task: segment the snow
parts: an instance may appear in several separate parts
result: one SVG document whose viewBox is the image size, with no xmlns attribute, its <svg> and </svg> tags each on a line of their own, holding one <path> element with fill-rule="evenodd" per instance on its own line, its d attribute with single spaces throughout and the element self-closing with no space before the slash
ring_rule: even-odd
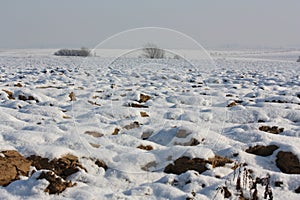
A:
<svg viewBox="0 0 300 200">
<path fill-rule="evenodd" d="M 17 149 L 23 156 L 38 155 L 52 159 L 70 153 L 77 156 L 87 172 L 82 170 L 67 178 L 78 184 L 74 187 L 69 188 L 58 196 L 49 195 L 43 191 L 47 184 L 46 180 L 36 180 L 38 174 L 16 181 L 5 187 L 0 187 L 0 199 L 162 199 L 184 199 L 196 193 L 195 199 L 222 199 L 222 195 L 215 189 L 233 179 L 234 173 L 230 166 L 211 168 L 202 174 L 192 171 L 177 175 L 163 173 L 164 168 L 178 158 L 182 156 L 208 159 L 217 155 L 229 157 L 239 163 L 246 162 L 256 175 L 263 176 L 270 173 L 271 183 L 280 180 L 284 182 L 284 187 L 272 187 L 275 199 L 284 196 L 288 199 L 299 199 L 299 195 L 293 191 L 300 185 L 300 175 L 291 175 L 280 172 L 275 163 L 277 151 L 291 151 L 300 158 L 299 136 L 300 132 L 300 98 L 298 97 L 300 90 L 300 64 L 295 61 L 300 54 L 298 50 L 276 50 L 264 51 L 254 50 L 226 51 L 214 50 L 209 52 L 213 57 L 216 65 L 205 65 L 194 56 L 193 66 L 176 59 L 150 60 L 139 58 L 118 58 L 112 63 L 112 50 L 96 52 L 102 57 L 81 58 L 67 57 L 56 57 L 51 54 L 56 50 L 1 50 L 0 55 L 0 150 Z M 259 144 L 264 145 L 274 144 L 280 147 L 271 156 L 261 157 L 246 153 L 245 149 Z M 139 94 L 147 94 L 152 98 L 144 104 L 149 108 L 134 108 L 127 105 L 139 100 Z M 261 125 L 283 127 L 284 131 L 277 135 L 258 130 Z M 90 159 L 101 159 L 109 166 L 107 171 L 97 167 Z M 180 146 L 194 138 L 201 142 L 196 146 Z M 99 138 L 84 134 L 87 131 L 96 131 L 104 135 Z M 140 145 L 152 145 L 153 150 L 149 151 L 136 148 Z M 134 122 L 139 122 L 139 126 L 128 130 L 124 127 Z M 34 100 L 20 100 L 18 95 L 32 96 Z M 76 96 L 76 101 L 70 101 L 69 94 L 73 91 Z M 149 132 L 149 138 L 144 141 L 141 137 L 144 132 Z M 4 90 L 12 92 L 15 99 L 10 99 Z M 179 136 L 178 130 L 185 130 L 187 135 Z M 235 100 L 239 102 L 233 107 L 226 106 Z M 115 128 L 121 129 L 118 135 L 112 135 Z M 150 117 L 141 117 L 140 111 L 146 112 Z M 147 171 L 141 168 L 152 162 Z M 91 143 L 99 145 L 99 148 L 92 147 Z M 238 157 L 233 157 L 233 153 L 238 153 Z M 23 87 L 16 87 L 19 82 Z M 194 55 L 198 52 L 191 51 Z"/>
</svg>

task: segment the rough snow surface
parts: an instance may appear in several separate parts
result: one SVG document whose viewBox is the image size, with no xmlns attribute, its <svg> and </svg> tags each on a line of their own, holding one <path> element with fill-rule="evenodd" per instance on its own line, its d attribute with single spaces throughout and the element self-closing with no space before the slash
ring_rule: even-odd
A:
<svg viewBox="0 0 300 200">
<path fill-rule="evenodd" d="M 133 58 L 119 59 L 117 63 L 111 64 L 111 59 L 101 57 L 81 58 L 52 56 L 46 50 L 38 53 L 14 51 L 8 52 L 2 51 L 0 55 L 0 150 L 17 149 L 23 156 L 38 155 L 51 159 L 70 153 L 77 156 L 88 172 L 82 170 L 68 178 L 78 184 L 74 187 L 69 188 L 57 197 L 43 192 L 48 182 L 44 180 L 37 180 L 35 176 L 25 177 L 5 187 L 0 187 L 0 199 L 174 199 L 185 199 L 190 196 L 196 199 L 223 199 L 222 195 L 216 188 L 227 185 L 234 189 L 233 181 L 235 172 L 228 166 L 214 168 L 208 164 L 209 170 L 201 174 L 194 171 L 189 171 L 181 175 L 167 174 L 163 172 L 166 166 L 182 156 L 207 159 L 216 155 L 228 157 L 237 163 L 245 163 L 258 176 L 270 175 L 274 199 L 299 199 L 299 195 L 293 191 L 300 185 L 300 175 L 283 174 L 276 166 L 276 154 L 280 151 L 291 151 L 300 158 L 300 64 L 292 61 L 298 51 L 271 52 L 217 51 L 212 52 L 216 65 L 202 67 L 200 60 L 196 66 L 190 66 L 175 59 L 153 61 Z M 246 153 L 245 148 L 257 145 L 275 144 L 280 147 L 271 156 L 262 157 Z M 258 130 L 261 125 L 284 127 L 283 133 L 273 134 Z M 101 159 L 109 166 L 107 171 L 96 166 L 90 159 Z M 139 103 L 140 94 L 150 95 L 151 99 L 144 103 Z M 193 138 L 198 140 L 199 144 L 195 146 L 184 146 Z M 94 137 L 84 132 L 95 131 L 101 133 L 103 137 Z M 150 145 L 154 149 L 149 151 L 136 148 L 140 145 Z M 283 181 L 283 187 L 274 187 L 274 181 Z M 144 108 L 131 107 L 131 103 L 144 104 Z M 71 102 L 69 95 L 73 91 L 77 99 Z M 117 135 L 111 135 L 116 128 L 121 129 Z M 231 102 L 236 102 L 236 106 L 228 107 Z M 142 117 L 140 112 L 146 112 L 147 117 Z M 12 93 L 13 99 L 9 98 L 7 91 Z M 27 98 L 22 100 L 19 95 Z"/>
</svg>

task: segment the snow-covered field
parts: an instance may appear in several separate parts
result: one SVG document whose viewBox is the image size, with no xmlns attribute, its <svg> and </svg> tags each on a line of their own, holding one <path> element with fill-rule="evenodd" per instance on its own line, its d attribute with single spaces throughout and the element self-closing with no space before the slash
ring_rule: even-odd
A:
<svg viewBox="0 0 300 200">
<path fill-rule="evenodd" d="M 252 179 L 244 177 L 261 178 L 270 177 L 270 188 L 273 194 L 273 199 L 299 199 L 300 195 L 294 191 L 300 186 L 299 160 L 288 166 L 294 171 L 288 172 L 278 168 L 278 152 L 290 152 L 300 159 L 300 63 L 295 62 L 300 54 L 300 50 L 284 51 L 210 51 L 216 65 L 202 65 L 201 61 L 193 60 L 194 66 L 180 59 L 170 59 L 156 60 L 137 58 L 120 58 L 111 63 L 112 58 L 102 56 L 85 58 L 52 56 L 53 50 L 2 50 L 0 56 L 0 151 L 16 150 L 25 157 L 36 155 L 51 159 L 58 158 L 68 154 L 76 155 L 84 168 L 66 178 L 76 184 L 59 194 L 49 194 L 44 191 L 49 182 L 44 179 L 36 180 L 42 170 L 35 172 L 31 177 L 24 176 L 4 187 L 0 187 L 0 199 L 202 199 L 224 199 L 224 187 L 232 193 L 229 199 L 237 199 L 242 190 L 244 196 L 250 198 L 254 191 Z M 191 170 L 178 174 L 169 173 L 166 167 L 182 157 L 197 158 L 208 161 L 216 156 L 226 157 L 233 161 L 222 166 L 209 161 L 205 164 L 206 170 L 202 173 Z M 257 145 L 267 146 L 274 145 L 278 147 L 268 155 L 262 156 L 247 152 L 252 147 Z M 263 199 L 266 184 L 257 185 L 259 199 Z M 98 159 L 104 161 L 107 166 L 106 170 L 94 163 Z M 237 189 L 238 176 L 242 178 L 241 189 Z M 276 129 L 278 134 L 271 133 L 268 127 Z"/>
</svg>

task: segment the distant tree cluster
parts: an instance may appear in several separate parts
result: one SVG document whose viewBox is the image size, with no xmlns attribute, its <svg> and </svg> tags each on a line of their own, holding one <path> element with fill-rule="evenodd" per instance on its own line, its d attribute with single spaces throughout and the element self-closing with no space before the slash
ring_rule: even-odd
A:
<svg viewBox="0 0 300 200">
<path fill-rule="evenodd" d="M 154 44 L 150 44 L 152 43 L 148 44 L 143 48 L 143 57 L 153 59 L 160 59 L 165 58 L 165 50 L 163 49 L 161 49 Z"/>
<path fill-rule="evenodd" d="M 54 53 L 54 55 L 59 56 L 79 56 L 84 57 L 91 56 L 91 51 L 89 49 L 85 48 L 82 48 L 78 50 L 72 49 L 61 49 Z"/>
</svg>

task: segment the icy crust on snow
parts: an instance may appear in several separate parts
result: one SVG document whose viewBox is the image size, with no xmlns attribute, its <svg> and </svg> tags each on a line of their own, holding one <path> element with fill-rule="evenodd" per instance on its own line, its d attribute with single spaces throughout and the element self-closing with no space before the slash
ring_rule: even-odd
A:
<svg viewBox="0 0 300 200">
<path fill-rule="evenodd" d="M 290 151 L 300 158 L 299 138 L 300 128 L 300 65 L 289 58 L 295 55 L 284 52 L 288 59 L 277 60 L 278 52 L 265 53 L 253 52 L 214 52 L 216 65 L 204 65 L 199 61 L 193 60 L 193 65 L 185 61 L 173 59 L 157 60 L 122 58 L 115 59 L 94 57 L 88 58 L 58 57 L 50 56 L 43 52 L 39 55 L 33 56 L 22 53 L 1 53 L 0 58 L 1 68 L 0 83 L 0 150 L 18 150 L 23 156 L 38 155 L 52 159 L 70 153 L 77 156 L 87 171 L 82 170 L 67 178 L 78 184 L 74 187 L 69 188 L 57 197 L 44 193 L 48 181 L 36 179 L 38 174 L 29 177 L 24 177 L 6 187 L 0 187 L 0 199 L 168 199 L 183 199 L 190 197 L 197 199 L 223 199 L 222 194 L 215 189 L 233 180 L 234 172 L 229 165 L 213 168 L 211 164 L 206 165 L 208 170 L 201 174 L 195 171 L 188 171 L 179 175 L 163 173 L 165 167 L 181 157 L 199 158 L 207 160 L 217 155 L 228 157 L 237 163 L 247 163 L 249 168 L 260 178 L 270 173 L 272 185 L 276 181 L 283 181 L 283 187 L 272 187 L 275 199 L 283 196 L 297 200 L 299 195 L 293 191 L 300 185 L 300 175 L 283 174 L 276 166 L 276 156 L 279 151 Z M 263 157 L 244 152 L 246 149 L 256 145 L 275 145 L 279 147 L 271 156 Z M 259 130 L 261 126 L 284 128 L 280 134 L 274 134 Z M 107 171 L 96 166 L 91 159 L 101 159 L 108 165 Z M 139 102 L 141 93 L 152 97 L 145 102 Z M 148 151 L 136 147 L 150 145 L 153 149 Z M 75 93 L 75 100 L 71 101 L 70 92 Z M 145 107 L 133 107 L 134 103 Z M 98 132 L 93 135 L 86 132 Z M 117 128 L 119 133 L 113 134 Z M 142 116 L 141 111 L 148 116 Z"/>
</svg>

